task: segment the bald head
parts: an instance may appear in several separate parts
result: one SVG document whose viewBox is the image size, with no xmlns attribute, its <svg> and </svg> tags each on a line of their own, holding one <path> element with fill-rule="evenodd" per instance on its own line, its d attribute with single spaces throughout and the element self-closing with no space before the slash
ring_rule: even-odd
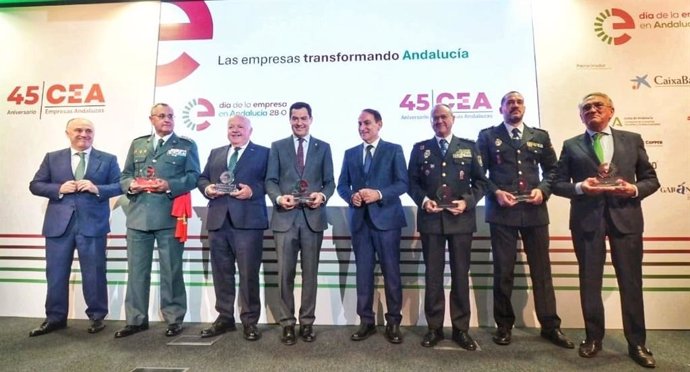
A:
<svg viewBox="0 0 690 372">
<path fill-rule="evenodd" d="M 95 133 L 95 129 L 93 124 L 90 120 L 83 118 L 72 118 L 67 123 L 65 132 L 70 141 L 70 144 L 72 148 L 79 151 L 83 151 L 89 149 L 92 145 L 93 140 Z"/>
</svg>

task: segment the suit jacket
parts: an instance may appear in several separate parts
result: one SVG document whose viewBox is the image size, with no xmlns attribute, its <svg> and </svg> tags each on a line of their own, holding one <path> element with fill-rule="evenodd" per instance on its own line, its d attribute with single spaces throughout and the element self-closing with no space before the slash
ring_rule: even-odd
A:
<svg viewBox="0 0 690 372">
<path fill-rule="evenodd" d="M 380 140 L 374 154 L 369 172 L 365 174 L 364 169 L 363 144 L 346 150 L 337 186 L 338 193 L 349 205 L 350 228 L 353 233 L 361 228 L 364 221 L 365 213 L 368 213 L 371 220 L 375 227 L 380 230 L 389 230 L 403 227 L 407 225 L 399 196 L 406 192 L 408 188 L 408 177 L 401 145 L 387 142 Z M 352 204 L 352 195 L 362 188 L 370 188 L 379 190 L 383 198 L 377 202 L 357 207 Z"/>
<path fill-rule="evenodd" d="M 483 166 L 489 172 L 486 199 L 486 222 L 512 226 L 534 226 L 547 225 L 549 221 L 546 203 L 551 193 L 551 183 L 555 174 L 557 159 L 548 132 L 540 129 L 524 126 L 520 146 L 515 146 L 504 124 L 502 123 L 496 126 L 487 128 L 480 132 L 477 142 L 477 147 L 482 158 Z M 541 189 L 544 199 L 544 203 L 537 205 L 526 203 L 519 203 L 512 207 L 503 207 L 498 204 L 495 193 L 498 189 L 510 192 L 519 192 L 518 183 L 520 179 L 525 181 L 525 191 L 530 193 L 533 188 Z"/>
<path fill-rule="evenodd" d="M 307 193 L 320 192 L 324 194 L 327 200 L 332 196 L 335 188 L 331 150 L 329 144 L 312 136 L 309 145 L 305 161 L 305 167 L 303 176 L 299 175 L 296 166 L 296 154 L 292 135 L 286 138 L 272 143 L 270 151 L 266 177 L 266 191 L 274 205 L 270 226 L 275 231 L 284 232 L 289 230 L 298 214 L 304 212 L 310 228 L 314 231 L 323 231 L 327 229 L 327 217 L 325 207 L 313 209 L 306 207 L 286 210 L 276 204 L 277 196 L 291 194 L 299 180 L 304 179 L 310 184 Z"/>
<path fill-rule="evenodd" d="M 154 156 L 153 145 L 153 136 L 149 135 L 136 138 L 131 144 L 121 176 L 120 185 L 130 202 L 125 211 L 127 215 L 126 224 L 128 228 L 144 231 L 175 228 L 176 222 L 176 217 L 171 216 L 172 202 L 174 198 L 195 188 L 199 175 L 199 163 L 197 146 L 192 140 L 185 137 L 178 137 L 174 132 Z M 166 180 L 169 184 L 170 192 L 166 193 L 152 193 L 144 192 L 136 194 L 128 193 L 128 188 L 134 178 L 146 176 L 148 166 L 155 170 L 155 177 Z"/>
<path fill-rule="evenodd" d="M 265 189 L 264 184 L 269 154 L 268 148 L 249 142 L 234 169 L 235 177 L 235 184 L 243 183 L 251 187 L 253 197 L 243 200 L 226 195 L 209 200 L 208 207 L 207 227 L 209 231 L 218 230 L 222 226 L 225 216 L 229 215 L 232 226 L 238 229 L 258 229 L 263 230 L 268 227 L 268 222 L 265 198 Z M 232 148 L 231 144 L 212 150 L 204 169 L 199 178 L 197 186 L 202 195 L 207 196 L 204 192 L 209 185 L 219 183 L 221 174 L 227 170 L 228 153 Z"/>
<path fill-rule="evenodd" d="M 565 141 L 559 160 L 553 187 L 553 193 L 570 199 L 570 229 L 577 232 L 587 232 L 594 231 L 600 224 L 604 216 L 604 211 L 607 207 L 610 217 L 617 230 L 624 234 L 637 233 L 643 233 L 643 218 L 641 206 L 641 200 L 655 192 L 660 186 L 655 170 L 650 163 L 644 147 L 644 142 L 639 134 L 631 132 L 611 129 L 614 146 L 614 151 L 611 163 L 617 167 L 617 177 L 625 180 L 636 185 L 638 190 L 638 196 L 634 198 L 621 198 L 605 195 L 589 196 L 584 194 L 578 195 L 575 189 L 575 184 L 583 181 L 587 178 L 596 176 L 599 162 L 594 152 L 590 136 L 586 132 Z"/>
<path fill-rule="evenodd" d="M 46 154 L 29 187 L 31 192 L 35 195 L 46 197 L 49 201 L 44 221 L 42 234 L 47 237 L 58 237 L 64 234 L 72 216 L 75 212 L 81 234 L 92 237 L 103 236 L 110 232 L 109 218 L 110 214 L 109 198 L 122 194 L 118 183 L 120 172 L 116 156 L 92 148 L 84 177 L 98 187 L 99 195 L 86 192 L 81 192 L 65 194 L 60 199 L 59 192 L 60 186 L 67 181 L 74 180 L 71 164 L 71 149 L 67 148 Z"/>
<path fill-rule="evenodd" d="M 478 201 L 483 197 L 486 187 L 486 180 L 479 156 L 473 141 L 453 136 L 448 146 L 447 154 L 443 156 L 435 138 L 420 142 L 415 144 L 411 153 L 408 170 L 410 184 L 408 193 L 418 206 L 417 221 L 417 229 L 420 233 L 437 234 L 460 234 L 476 232 L 476 223 L 475 208 Z M 421 207 L 425 197 L 430 199 L 437 200 L 436 193 L 440 186 L 445 184 L 450 187 L 456 200 L 461 199 L 466 202 L 467 208 L 465 212 L 456 216 L 445 210 L 438 213 L 428 213 Z"/>
</svg>

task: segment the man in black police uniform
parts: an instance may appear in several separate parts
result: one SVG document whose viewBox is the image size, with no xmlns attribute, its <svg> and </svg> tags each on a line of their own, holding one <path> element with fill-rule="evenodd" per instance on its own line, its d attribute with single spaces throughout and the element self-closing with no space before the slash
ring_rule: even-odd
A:
<svg viewBox="0 0 690 372">
<path fill-rule="evenodd" d="M 421 344 L 425 347 L 433 347 L 444 338 L 443 329 L 445 305 L 444 283 L 445 247 L 448 243 L 449 263 L 451 273 L 450 310 L 453 331 L 452 338 L 460 347 L 472 351 L 478 347 L 468 333 L 470 317 L 469 286 L 469 276 L 472 236 L 476 229 L 475 205 L 483 197 L 486 184 L 484 173 L 474 142 L 454 136 L 451 130 L 455 119 L 449 106 L 441 104 L 434 107 L 432 114 L 432 128 L 435 134 L 433 138 L 415 144 L 412 150 L 408 169 L 409 179 L 409 194 L 418 207 L 417 228 L 420 234 L 425 265 L 425 313 L 429 330 Z"/>
<path fill-rule="evenodd" d="M 498 345 L 508 345 L 511 341 L 511 330 L 516 319 L 511 302 L 517 247 L 518 232 L 522 240 L 528 261 L 534 294 L 535 311 L 542 328 L 541 336 L 564 348 L 574 348 L 574 344 L 560 331 L 561 320 L 557 314 L 554 290 L 552 280 L 549 253 L 549 220 L 546 202 L 550 194 L 550 186 L 556 167 L 557 159 L 547 131 L 526 126 L 523 122 L 525 109 L 523 96 L 519 92 L 511 91 L 504 95 L 501 101 L 500 111 L 504 119 L 503 123 L 480 131 L 477 144 L 485 169 L 489 171 L 486 199 L 486 220 L 490 226 L 494 273 L 493 281 L 494 315 L 497 328 L 492 340 Z M 540 167 L 542 176 L 540 180 Z"/>
</svg>

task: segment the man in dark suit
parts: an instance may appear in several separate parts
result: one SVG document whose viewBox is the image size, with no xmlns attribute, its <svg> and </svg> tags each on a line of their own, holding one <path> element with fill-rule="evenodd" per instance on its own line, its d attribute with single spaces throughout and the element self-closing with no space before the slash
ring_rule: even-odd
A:
<svg viewBox="0 0 690 372">
<path fill-rule="evenodd" d="M 335 188 L 331 150 L 329 144 L 315 138 L 309 134 L 312 117 L 311 106 L 303 102 L 295 102 L 289 109 L 290 121 L 293 134 L 287 138 L 272 143 L 266 177 L 266 191 L 274 205 L 270 226 L 274 233 L 279 275 L 280 307 L 278 316 L 280 324 L 283 328 L 281 342 L 287 345 L 296 344 L 295 325 L 294 284 L 298 253 L 301 258 L 302 280 L 301 306 L 299 310 L 300 336 L 305 343 L 315 341 L 314 327 L 319 256 L 323 238 L 323 232 L 328 226 L 325 205 Z"/>
<path fill-rule="evenodd" d="M 125 299 L 126 326 L 114 334 L 117 339 L 148 329 L 148 310 L 154 241 L 158 245 L 160 273 L 160 304 L 162 316 L 168 325 L 165 333 L 168 338 L 182 333 L 182 323 L 186 313 L 186 292 L 182 270 L 182 259 L 184 243 L 175 236 L 177 217 L 172 216 L 173 199 L 184 195 L 196 187 L 199 174 L 199 163 L 197 145 L 190 139 L 174 134 L 174 110 L 167 104 L 159 103 L 152 107 L 149 118 L 154 130 L 153 134 L 134 139 L 129 150 L 120 181 L 120 185 L 130 202 L 126 210 L 128 271 L 127 293 Z"/>
<path fill-rule="evenodd" d="M 87 119 L 77 118 L 67 121 L 66 134 L 70 141 L 70 148 L 47 153 L 29 186 L 32 194 L 49 198 L 42 233 L 46 238 L 46 277 L 47 281 L 46 320 L 37 328 L 30 332 L 30 336 L 38 336 L 66 327 L 69 297 L 69 280 L 75 247 L 78 252 L 83 293 L 87 306 L 86 313 L 91 322 L 87 332 L 96 334 L 105 327 L 102 321 L 108 313 L 108 299 L 106 273 L 106 236 L 110 229 L 109 218 L 110 214 L 109 199 L 120 194 L 119 182 L 120 170 L 115 156 L 92 148 L 95 131 L 93 123 Z"/>
<path fill-rule="evenodd" d="M 511 91 L 502 97 L 500 111 L 504 119 L 503 123 L 483 130 L 479 133 L 477 147 L 482 157 L 484 167 L 489 173 L 486 201 L 486 220 L 490 226 L 494 273 L 493 282 L 494 316 L 497 328 L 492 340 L 498 345 L 508 345 L 511 341 L 515 316 L 511 301 L 514 279 L 514 269 L 517 252 L 518 233 L 522 239 L 530 270 L 536 314 L 542 328 L 541 336 L 562 347 L 574 349 L 574 345 L 560 330 L 561 319 L 557 316 L 555 295 L 552 281 L 549 251 L 549 220 L 546 202 L 550 195 L 550 185 L 556 169 L 557 159 L 548 132 L 527 126 L 522 122 L 525 110 L 524 98 L 519 92 Z"/>
<path fill-rule="evenodd" d="M 402 297 L 400 269 L 400 250 L 401 228 L 407 226 L 400 198 L 408 189 L 408 179 L 404 156 L 400 145 L 387 142 L 380 139 L 379 132 L 383 125 L 380 113 L 372 109 L 364 109 L 358 119 L 358 131 L 364 143 L 347 150 L 345 154 L 337 188 L 339 194 L 349 205 L 349 222 L 356 265 L 357 311 L 361 321 L 361 327 L 350 338 L 355 341 L 364 340 L 377 331 L 373 309 L 374 285 L 374 270 L 377 255 L 383 275 L 387 308 L 385 337 L 390 343 L 398 344 L 404 341 L 400 332 Z"/>
<path fill-rule="evenodd" d="M 201 331 L 201 337 L 210 337 L 235 329 L 234 307 L 235 297 L 235 262 L 240 275 L 239 294 L 240 319 L 243 325 L 243 337 L 250 341 L 257 341 L 261 335 L 257 325 L 261 310 L 259 275 L 263 248 L 263 232 L 268 226 L 264 183 L 270 149 L 250 142 L 252 128 L 250 120 L 244 116 L 236 115 L 228 119 L 227 134 L 230 144 L 212 150 L 205 167 L 199 178 L 198 189 L 209 199 L 207 221 L 213 278 L 216 298 L 215 307 L 219 314 L 215 322 L 208 328 Z M 229 189 L 226 185 L 236 185 L 236 190 Z"/>
<path fill-rule="evenodd" d="M 448 242 L 451 276 L 450 309 L 453 332 L 451 337 L 460 347 L 472 351 L 478 347 L 468 332 L 470 317 L 469 286 L 469 273 L 471 254 L 472 236 L 476 229 L 475 205 L 484 195 L 486 181 L 481 162 L 473 141 L 459 138 L 451 134 L 455 118 L 449 106 L 441 104 L 434 107 L 431 119 L 435 137 L 415 144 L 411 153 L 408 170 L 410 186 L 409 194 L 418 207 L 417 228 L 420 234 L 425 265 L 425 313 L 429 329 L 422 342 L 423 347 L 433 347 L 444 338 L 443 328 L 445 305 L 444 283 L 445 247 Z"/>
<path fill-rule="evenodd" d="M 565 141 L 560 156 L 553 188 L 553 193 L 570 199 L 570 227 L 579 269 L 580 297 L 585 324 L 586 338 L 579 347 L 579 356 L 587 358 L 593 357 L 601 350 L 605 329 L 605 319 L 603 302 L 601 297 L 603 269 L 606 258 L 606 237 L 608 237 L 612 263 L 615 269 L 620 293 L 624 332 L 630 357 L 644 367 L 653 368 L 656 364 L 651 352 L 645 347 L 646 335 L 642 286 L 643 228 L 642 200 L 655 192 L 660 186 L 656 173 L 649 161 L 641 136 L 636 133 L 612 129 L 608 124 L 615 111 L 612 100 L 604 93 L 595 92 L 585 96 L 579 106 L 581 119 L 587 128 L 586 132 Z M 598 173 L 609 173 L 613 178 L 613 185 L 598 177 Z M 598 172 L 606 167 L 609 172 Z"/>
</svg>

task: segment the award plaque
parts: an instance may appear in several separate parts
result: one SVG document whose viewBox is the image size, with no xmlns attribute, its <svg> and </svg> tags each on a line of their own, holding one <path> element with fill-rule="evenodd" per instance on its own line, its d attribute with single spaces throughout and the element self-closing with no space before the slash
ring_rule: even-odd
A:
<svg viewBox="0 0 690 372">
<path fill-rule="evenodd" d="M 517 188 L 518 188 L 517 192 L 513 193 L 515 198 L 517 202 L 525 202 L 532 199 L 532 197 L 526 181 L 524 178 L 520 177 L 518 180 L 518 183 Z"/>
<path fill-rule="evenodd" d="M 237 186 L 234 182 L 234 174 L 227 171 L 224 171 L 220 176 L 220 183 L 217 183 L 214 185 L 217 192 L 229 194 L 238 190 Z"/>
<path fill-rule="evenodd" d="M 296 203 L 303 204 L 312 202 L 313 200 L 308 194 L 309 183 L 305 180 L 301 179 L 294 185 L 293 190 L 291 194 L 295 197 Z"/>
<path fill-rule="evenodd" d="M 436 197 L 437 207 L 445 209 L 448 208 L 454 208 L 458 206 L 452 202 L 455 198 L 454 199 L 452 190 L 450 186 L 444 184 L 439 187 L 436 192 Z"/>
<path fill-rule="evenodd" d="M 152 166 L 147 166 L 144 172 L 144 168 L 139 170 L 140 175 L 136 178 L 136 182 L 140 185 L 145 187 L 146 192 L 151 192 L 153 188 L 157 185 L 158 181 L 155 174 L 155 168 Z"/>
<path fill-rule="evenodd" d="M 598 181 L 600 187 L 613 187 L 617 186 L 617 170 L 613 163 L 601 163 L 598 168 L 596 178 Z"/>
</svg>

